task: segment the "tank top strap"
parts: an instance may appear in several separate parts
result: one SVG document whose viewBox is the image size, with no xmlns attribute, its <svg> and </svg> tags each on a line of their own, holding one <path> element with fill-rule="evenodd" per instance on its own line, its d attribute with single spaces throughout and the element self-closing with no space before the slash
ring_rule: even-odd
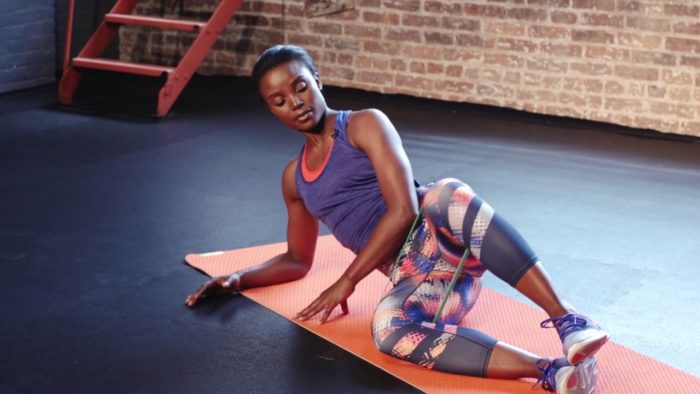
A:
<svg viewBox="0 0 700 394">
<path fill-rule="evenodd" d="M 347 142 L 347 138 L 346 134 L 349 116 L 351 112 L 350 110 L 343 110 L 338 112 L 336 116 L 334 130 L 336 133 L 336 138 L 339 137 L 343 140 Z"/>
</svg>

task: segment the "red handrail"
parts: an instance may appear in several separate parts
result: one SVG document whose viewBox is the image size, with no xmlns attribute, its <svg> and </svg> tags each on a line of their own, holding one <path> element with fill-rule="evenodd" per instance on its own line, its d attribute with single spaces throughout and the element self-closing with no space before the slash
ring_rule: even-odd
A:
<svg viewBox="0 0 700 394">
<path fill-rule="evenodd" d="M 69 0 L 68 22 L 67 20 L 66 40 L 64 54 L 63 75 L 65 75 L 70 65 L 70 58 L 72 38 L 72 32 L 74 12 L 75 0 Z"/>
</svg>

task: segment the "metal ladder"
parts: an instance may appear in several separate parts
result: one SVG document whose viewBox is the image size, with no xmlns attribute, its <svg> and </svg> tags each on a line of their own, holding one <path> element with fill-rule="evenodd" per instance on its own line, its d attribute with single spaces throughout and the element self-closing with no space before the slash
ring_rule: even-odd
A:
<svg viewBox="0 0 700 394">
<path fill-rule="evenodd" d="M 150 77 L 166 77 L 164 85 L 159 91 L 156 117 L 166 116 L 176 100 L 227 25 L 241 6 L 243 0 L 221 0 L 217 7 L 208 21 L 194 21 L 154 17 L 130 14 L 140 0 L 118 0 L 109 13 L 107 13 L 99 26 L 77 57 L 70 59 L 70 48 L 75 0 L 71 0 L 69 5 L 68 28 L 66 43 L 63 73 L 59 86 L 59 101 L 63 104 L 72 104 L 75 92 L 81 80 L 81 71 L 85 69 L 94 69 L 140 75 Z M 120 26 L 125 25 L 147 26 L 165 29 L 173 29 L 198 33 L 196 37 L 176 67 L 126 62 L 99 57 L 115 36 Z"/>
</svg>

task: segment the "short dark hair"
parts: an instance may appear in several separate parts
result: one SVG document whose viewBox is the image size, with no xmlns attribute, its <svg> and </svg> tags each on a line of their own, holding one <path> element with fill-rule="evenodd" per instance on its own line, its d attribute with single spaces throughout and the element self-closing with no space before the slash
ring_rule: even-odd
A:
<svg viewBox="0 0 700 394">
<path fill-rule="evenodd" d="M 317 66 L 306 50 L 298 46 L 285 44 L 281 44 L 269 48 L 264 51 L 257 60 L 255 64 L 251 75 L 256 88 L 258 88 L 261 78 L 271 69 L 285 63 L 293 61 L 299 61 L 315 75 L 317 72 Z"/>
</svg>

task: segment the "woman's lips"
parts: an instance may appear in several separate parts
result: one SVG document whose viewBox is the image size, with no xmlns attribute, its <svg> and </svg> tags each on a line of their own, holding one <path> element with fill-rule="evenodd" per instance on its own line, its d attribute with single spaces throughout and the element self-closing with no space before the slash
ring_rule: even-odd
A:
<svg viewBox="0 0 700 394">
<path fill-rule="evenodd" d="M 310 119 L 312 115 L 312 110 L 310 109 L 305 112 L 297 117 L 296 120 L 298 122 L 304 122 Z"/>
</svg>

